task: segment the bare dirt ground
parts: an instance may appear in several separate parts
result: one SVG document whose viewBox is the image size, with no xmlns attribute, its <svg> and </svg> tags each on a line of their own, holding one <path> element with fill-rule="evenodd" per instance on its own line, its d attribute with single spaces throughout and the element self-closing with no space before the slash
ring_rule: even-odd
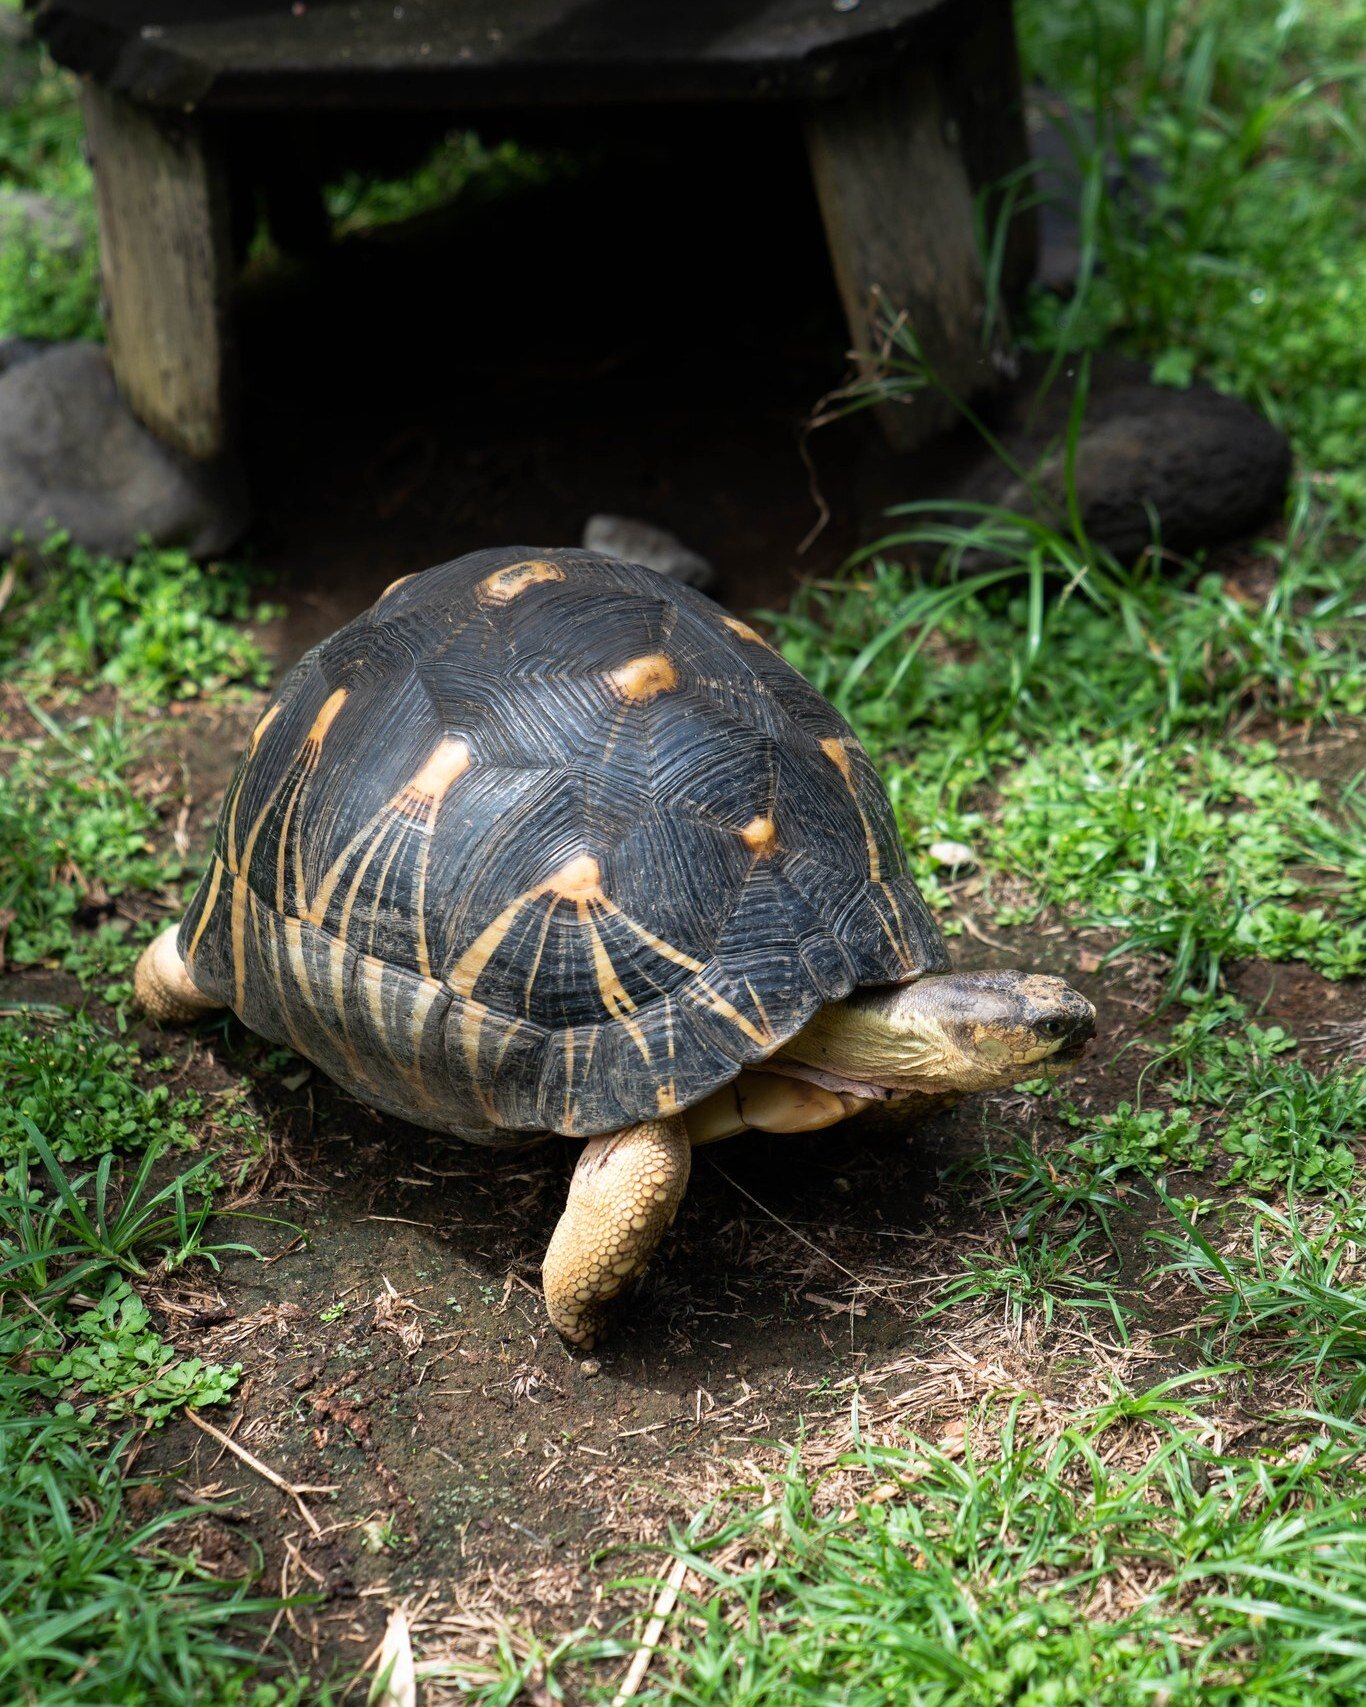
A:
<svg viewBox="0 0 1366 1707">
<path fill-rule="evenodd" d="M 325 1671 L 359 1664 L 376 1645 L 391 1606 L 409 1605 L 424 1650 L 477 1661 L 503 1619 L 523 1619 L 549 1635 L 592 1622 L 609 1628 L 642 1599 L 612 1582 L 649 1566 L 636 1544 L 661 1544 L 711 1497 L 775 1474 L 794 1446 L 828 1459 L 849 1440 L 854 1397 L 865 1433 L 907 1428 L 952 1441 L 973 1402 L 997 1390 L 1068 1401 L 1102 1396 L 1111 1373 L 1146 1383 L 1182 1366 L 1159 1301 L 1149 1300 L 1148 1328 L 1126 1348 L 1073 1312 L 1040 1338 L 972 1305 L 930 1314 L 961 1256 L 1002 1240 L 1000 1215 L 975 1203 L 972 1177 L 947 1185 L 944 1176 L 1021 1136 L 1042 1150 L 1068 1135 L 1046 1101 L 1021 1093 L 971 1101 L 915 1129 L 867 1120 L 808 1137 L 746 1137 L 699 1152 L 688 1196 L 671 1235 L 612 1336 L 589 1360 L 570 1355 L 546 1325 L 538 1290 L 539 1260 L 563 1202 L 575 1148 L 560 1140 L 519 1151 L 483 1150 L 405 1127 L 349 1099 L 306 1064 L 223 1019 L 189 1031 L 138 1028 L 152 1054 L 167 1050 L 181 1063 L 175 1078 L 226 1111 L 243 1095 L 269 1140 L 240 1193 L 244 1208 L 281 1217 L 287 1227 L 223 1220 L 214 1236 L 255 1242 L 267 1262 L 238 1257 L 154 1293 L 167 1336 L 182 1350 L 243 1368 L 231 1411 L 206 1417 L 290 1487 L 329 1490 L 292 1497 L 184 1417 L 147 1442 L 140 1463 L 175 1472 L 171 1493 L 204 1501 L 203 1555 L 235 1570 L 259 1547 L 269 1586 L 313 1598 L 289 1612 L 283 1633 Z M 1099 971 L 1101 944 L 1054 925 L 1007 933 L 974 916 L 970 881 L 957 914 L 968 924 L 955 949 L 963 964 L 1023 964 L 1066 975 L 1098 1003 L 1100 1042 L 1068 1083 L 1072 1101 L 1100 1112 L 1129 1096 L 1164 1029 L 1147 1024 L 1158 993 L 1154 972 L 1131 963 Z M 154 734 L 151 752 L 176 758 L 188 814 L 168 810 L 166 836 L 182 823 L 200 855 L 236 752 L 257 708 L 188 707 Z M 1335 1023 L 1355 1017 L 1360 997 L 1303 969 L 1253 966 L 1238 973 L 1238 992 L 1301 1035 L 1331 1049 Z M 54 974 L 0 980 L 4 997 L 76 1002 L 77 987 Z M 1134 1249 L 1145 1227 L 1138 1214 L 1120 1235 Z"/>
<path fill-rule="evenodd" d="M 156 1295 L 166 1333 L 182 1349 L 243 1366 L 232 1409 L 209 1419 L 288 1486 L 327 1489 L 294 1497 L 183 1417 L 146 1445 L 141 1462 L 175 1470 L 181 1495 L 205 1501 L 204 1556 L 234 1566 L 259 1547 L 267 1586 L 314 1598 L 290 1611 L 281 1630 L 325 1671 L 351 1669 L 373 1649 L 391 1605 L 407 1602 L 426 1651 L 478 1656 L 502 1618 L 525 1618 L 548 1634 L 639 1607 L 640 1593 L 609 1588 L 712 1495 L 772 1474 L 799 1440 L 826 1454 L 848 1438 L 854 1393 L 867 1429 L 906 1425 L 946 1440 L 987 1391 L 1099 1392 L 1110 1369 L 1162 1371 L 1180 1350 L 1147 1334 L 1122 1351 L 1069 1317 L 1037 1342 L 978 1310 L 928 1314 L 961 1254 L 1000 1239 L 1004 1228 L 944 1171 L 1020 1135 L 1043 1147 L 1061 1134 L 1047 1102 L 1019 1094 L 969 1102 L 914 1131 L 866 1122 L 807 1137 L 747 1138 L 701 1152 L 679 1220 L 613 1337 L 590 1361 L 571 1357 L 544 1324 L 538 1267 L 573 1165 L 568 1143 L 496 1153 L 426 1136 L 352 1102 L 310 1068 L 225 1021 L 143 1037 L 181 1062 L 182 1080 L 228 1108 L 243 1082 L 269 1141 L 241 1195 L 293 1227 L 224 1222 L 222 1236 L 256 1241 L 268 1261 L 237 1258 Z M 570 544 L 596 508 L 647 515 L 715 559 L 735 609 L 781 603 L 799 572 L 830 570 L 891 502 L 933 484 L 934 459 L 895 463 L 861 422 L 819 441 L 817 467 L 833 518 L 810 551 L 798 551 L 816 516 L 798 437 L 804 412 L 840 372 L 843 335 L 804 187 L 765 198 L 744 182 L 703 209 L 682 180 L 587 201 L 559 193 L 548 213 L 453 244 L 439 233 L 397 257 L 376 240 L 340 258 L 333 271 L 246 304 L 247 453 L 261 519 L 250 545 L 288 613 L 268 638 L 282 666 L 364 605 L 394 576 L 493 541 Z M 1114 1108 L 1150 1059 L 1156 978 L 1133 963 L 1099 970 L 1100 945 L 1057 926 L 999 933 L 962 891 L 960 960 L 1063 972 L 1098 1003 L 1101 1042 L 1070 1083 L 1081 1107 Z M 165 822 L 198 858 L 255 706 L 182 708 L 151 733 L 180 798 Z M 1310 1040 L 1355 1014 L 1359 998 L 1300 969 L 1247 967 L 1238 991 Z M 3 997 L 78 1002 L 69 979 L 6 975 Z"/>
</svg>

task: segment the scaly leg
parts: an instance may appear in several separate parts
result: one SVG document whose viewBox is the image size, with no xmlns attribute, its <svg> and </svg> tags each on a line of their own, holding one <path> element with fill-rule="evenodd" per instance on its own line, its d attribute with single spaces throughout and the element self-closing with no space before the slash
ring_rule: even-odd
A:
<svg viewBox="0 0 1366 1707">
<path fill-rule="evenodd" d="M 749 1129 L 775 1133 L 794 1133 L 824 1129 L 871 1105 L 869 1100 L 846 1092 L 833 1091 L 795 1077 L 747 1069 L 719 1090 L 687 1110 L 685 1117 L 690 1142 L 697 1147 Z"/>
<path fill-rule="evenodd" d="M 550 1322 L 567 1341 L 589 1350 L 608 1317 L 605 1306 L 642 1273 L 682 1201 L 690 1170 L 690 1144 L 682 1118 L 645 1122 L 587 1142 L 581 1154 L 570 1187 L 566 1208 L 552 1236 L 543 1264 L 543 1285 Z"/>
<path fill-rule="evenodd" d="M 161 931 L 141 954 L 134 971 L 134 999 L 150 1018 L 162 1022 L 187 1022 L 219 1008 L 222 1004 L 204 995 L 193 982 L 176 945 L 178 925 L 172 924 Z"/>
</svg>

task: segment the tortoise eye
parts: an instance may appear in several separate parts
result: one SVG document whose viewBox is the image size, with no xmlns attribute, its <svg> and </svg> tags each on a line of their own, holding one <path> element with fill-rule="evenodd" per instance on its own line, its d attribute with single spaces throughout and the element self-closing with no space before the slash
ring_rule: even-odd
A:
<svg viewBox="0 0 1366 1707">
<path fill-rule="evenodd" d="M 1062 1036 L 1066 1028 L 1063 1020 L 1052 1018 L 1043 1021 L 1037 1028 L 1041 1034 L 1050 1037 Z"/>
</svg>

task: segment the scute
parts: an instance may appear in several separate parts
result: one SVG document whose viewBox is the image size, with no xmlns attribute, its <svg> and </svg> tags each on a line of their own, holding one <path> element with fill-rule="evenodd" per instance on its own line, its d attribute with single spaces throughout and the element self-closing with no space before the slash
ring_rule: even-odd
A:
<svg viewBox="0 0 1366 1707">
<path fill-rule="evenodd" d="M 242 760 L 221 814 L 213 861 L 179 934 L 199 985 L 235 1008 L 253 1029 L 298 1049 L 363 1100 L 427 1126 L 498 1144 L 552 1131 L 589 1135 L 688 1106 L 787 1041 L 819 1007 L 859 985 L 902 981 L 948 965 L 944 944 L 906 868 L 890 805 L 868 759 L 835 709 L 756 636 L 698 593 L 640 568 L 580 552 L 524 549 L 476 553 L 393 584 L 371 609 L 312 651 L 291 671 Z"/>
</svg>

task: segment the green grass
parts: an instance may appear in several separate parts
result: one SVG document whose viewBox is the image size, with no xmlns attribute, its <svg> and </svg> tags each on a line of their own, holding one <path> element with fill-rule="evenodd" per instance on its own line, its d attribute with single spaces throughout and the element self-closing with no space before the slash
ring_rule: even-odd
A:
<svg viewBox="0 0 1366 1707">
<path fill-rule="evenodd" d="M 963 1274 L 946 1282 L 925 1314 L 925 1320 L 969 1302 L 983 1306 L 998 1316 L 1009 1336 L 1018 1337 L 1029 1320 L 1047 1332 L 1059 1312 L 1097 1310 L 1107 1313 L 1121 1342 L 1128 1340 L 1123 1314 L 1110 1279 L 1087 1272 L 1095 1266 L 1090 1229 L 1085 1227 L 1069 1236 L 1055 1237 L 1046 1226 L 1011 1235 L 1004 1247 L 958 1258 Z"/>
<path fill-rule="evenodd" d="M 416 218 L 452 204 L 495 200 L 542 183 L 555 171 L 563 175 L 568 163 L 536 152 L 508 139 L 490 149 L 472 131 L 456 131 L 443 138 L 413 170 L 391 178 L 370 172 L 352 171 L 325 187 L 325 202 L 335 233 L 342 236 Z"/>
<path fill-rule="evenodd" d="M 0 337 L 64 339 L 101 337 L 98 264 L 91 174 L 85 159 L 77 80 L 33 48 L 6 50 L 0 76 L 0 189 L 50 197 L 74 229 L 74 243 L 55 242 L 12 220 L 0 219 Z"/>
<path fill-rule="evenodd" d="M 269 665 L 256 639 L 241 625 L 269 621 L 279 609 L 256 598 L 251 577 L 237 566 L 195 563 L 184 551 L 144 546 L 126 563 L 88 552 L 58 533 L 36 549 L 25 547 L 17 554 L 15 583 L 0 636 L 0 664 L 10 665 L 20 683 L 31 691 L 48 693 L 66 683 L 113 686 L 132 705 L 161 705 L 217 694 L 232 686 L 264 687 L 270 679 Z"/>
<path fill-rule="evenodd" d="M 18 1092 L 18 1104 L 4 1109 L 0 1171 L 0 1700 L 66 1707 L 272 1706 L 301 1699 L 302 1683 L 274 1687 L 259 1651 L 241 1643 L 241 1620 L 279 1605 L 253 1595 L 259 1562 L 245 1542 L 241 1561 L 225 1574 L 197 1558 L 202 1512 L 157 1496 L 152 1518 L 131 1509 L 127 1463 L 139 1431 L 159 1426 L 183 1407 L 219 1404 L 230 1396 L 238 1370 L 179 1353 L 164 1337 L 138 1287 L 192 1262 L 247 1248 L 238 1241 L 206 1243 L 217 1157 L 167 1169 L 171 1151 L 190 1140 L 184 1121 L 198 1110 L 194 1099 L 135 1087 L 133 1052 L 80 1017 L 53 1023 L 27 1041 L 21 1020 L 0 1026 L 0 1079 Z M 142 1149 L 142 1160 L 127 1178 L 114 1169 L 124 1149 Z"/>
<path fill-rule="evenodd" d="M 1026 877 L 1039 905 L 1058 905 L 1084 926 L 1116 932 L 1118 953 L 1140 951 L 1168 956 L 1173 982 L 1211 984 L 1227 958 L 1302 959 L 1333 979 L 1366 972 L 1366 800 L 1349 796 L 1334 819 L 1321 810 L 1319 785 L 1288 772 L 1269 744 L 1228 746 L 1212 742 L 1155 743 L 1132 739 L 1088 740 L 1079 735 L 1051 742 L 1002 779 L 999 816 L 981 840 L 1002 870 Z M 1033 905 L 997 911 L 1002 921 L 1032 917 Z"/>
<path fill-rule="evenodd" d="M 96 1437 L 84 1417 L 31 1412 L 46 1395 L 32 1380 L 17 1394 L 8 1375 L 0 1377 L 0 1698 L 27 1707 L 289 1707 L 305 1698 L 306 1683 L 277 1686 L 264 1676 L 256 1638 L 241 1634 L 252 1618 L 267 1619 L 278 1604 L 253 1592 L 254 1557 L 245 1550 L 245 1574 L 222 1574 L 200 1556 L 194 1538 L 199 1510 L 162 1499 L 150 1517 L 132 1504 L 150 1480 L 127 1475 L 130 1433 Z"/>
<path fill-rule="evenodd" d="M 138 951 L 138 935 L 104 918 L 118 896 L 140 893 L 152 897 L 181 876 L 181 862 L 156 849 L 153 838 L 158 827 L 157 802 L 133 785 L 135 749 L 122 718 L 78 718 L 64 728 L 41 713 L 48 735 L 16 748 L 7 774 L 0 775 L 0 913 L 7 921 L 6 954 L 11 965 L 52 964 L 89 980 L 127 970 Z"/>
<path fill-rule="evenodd" d="M 795 1458 L 776 1487 L 743 1489 L 696 1520 L 674 1546 L 693 1573 L 665 1632 L 661 1651 L 637 1700 L 702 1707 L 802 1707 L 835 1702 L 874 1707 L 893 1700 L 921 1707 L 1083 1707 L 1136 1707 L 1140 1704 L 1354 1703 L 1366 1676 L 1366 1536 L 1361 1529 L 1357 1466 L 1366 1437 L 1352 1423 L 1300 1424 L 1294 1449 L 1220 1453 L 1203 1421 L 1208 1401 L 1182 1398 L 1178 1382 L 1107 1403 L 1055 1433 L 1024 1399 L 987 1407 L 961 1455 L 914 1436 L 890 1448 L 861 1444 L 838 1467 L 861 1491 L 832 1498 Z M 525 1670 L 505 1656 L 497 1678 L 475 1684 L 481 1703 L 509 1703 Z M 572 1648 L 552 1663 L 564 1675 L 577 1657 Z M 606 1703 L 605 1687 L 585 1698 Z"/>
</svg>

